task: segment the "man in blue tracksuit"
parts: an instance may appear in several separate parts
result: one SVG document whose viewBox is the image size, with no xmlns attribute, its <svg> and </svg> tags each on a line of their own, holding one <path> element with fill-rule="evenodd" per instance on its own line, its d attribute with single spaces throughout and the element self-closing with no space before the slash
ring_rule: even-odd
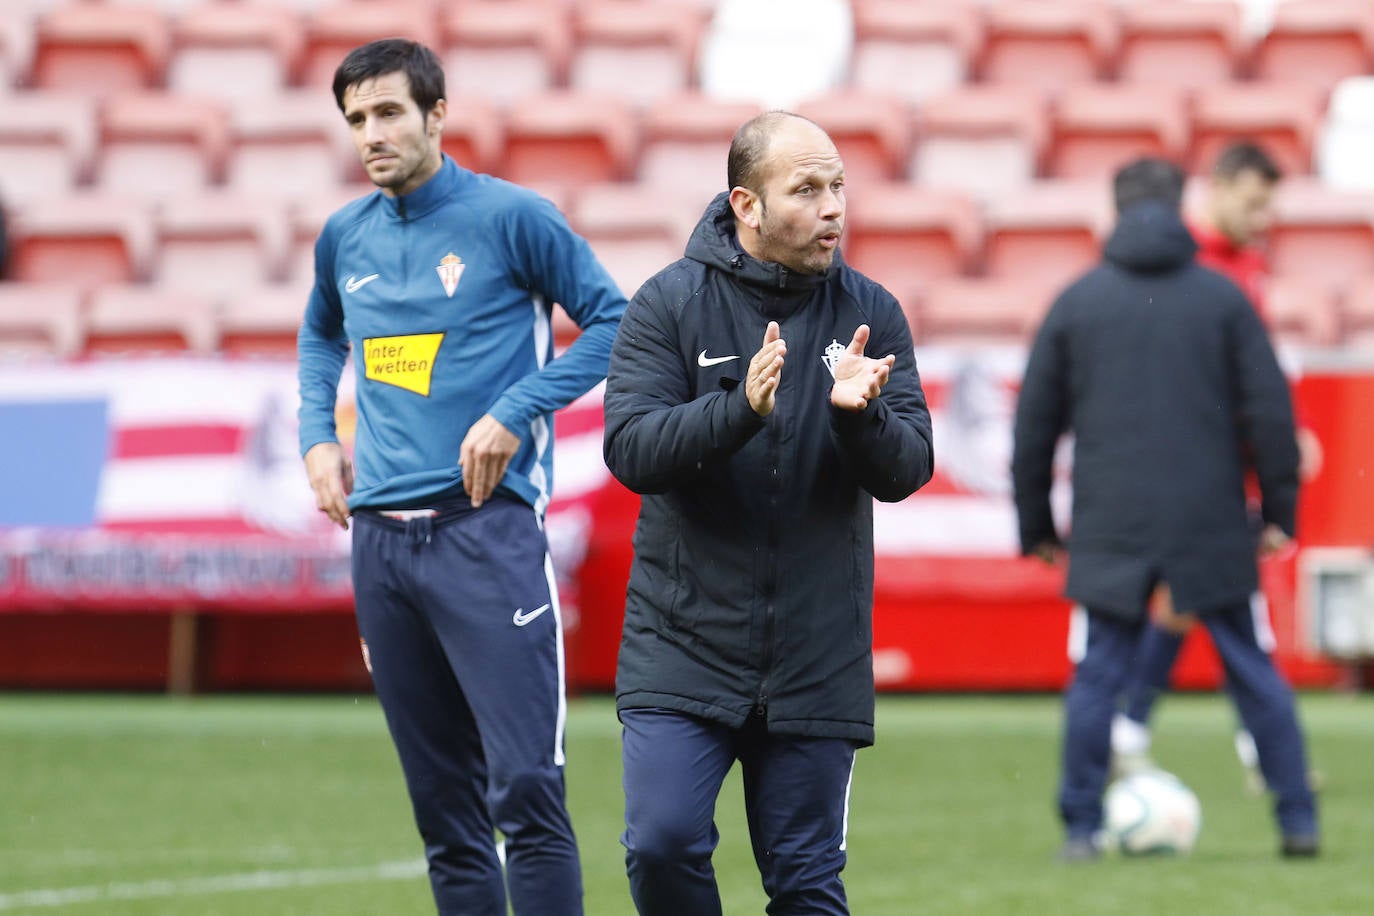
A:
<svg viewBox="0 0 1374 916">
<path fill-rule="evenodd" d="M 1319 852 L 1318 812 L 1306 778 L 1305 745 L 1290 690 L 1260 643 L 1249 601 L 1257 586 L 1256 548 L 1246 508 L 1245 472 L 1253 466 L 1262 492 L 1262 550 L 1278 549 L 1295 529 L 1298 455 L 1288 388 L 1262 323 L 1238 286 L 1195 261 L 1197 246 L 1178 214 L 1185 176 L 1169 162 L 1144 158 L 1121 169 L 1113 181 L 1119 220 L 1104 250 L 1104 260 L 1062 293 L 1049 312 L 1030 352 L 1016 414 L 1012 471 L 1023 553 L 1055 563 L 1061 542 L 1049 504 L 1055 452 L 1061 434 L 1074 435 L 1072 525 L 1066 593 L 1086 608 L 1083 652 L 1065 696 L 1065 728 L 1059 806 L 1067 837 L 1060 856 L 1067 861 L 1095 860 L 1109 758 L 1111 721 L 1127 682 L 1152 590 L 1166 583 L 1179 610 L 1197 614 L 1213 638 L 1242 722 L 1255 738 L 1262 773 L 1274 793 L 1282 856 L 1309 857 Z"/>
<path fill-rule="evenodd" d="M 299 335 L 301 448 L 319 508 L 344 529 L 353 517 L 353 572 L 357 621 L 376 688 L 405 774 L 440 914 L 504 916 L 508 899 L 519 914 L 581 914 L 581 871 L 563 794 L 564 671 L 558 598 L 542 523 L 552 483 L 553 413 L 602 379 L 625 300 L 610 277 L 550 203 L 528 190 L 462 169 L 440 151 L 445 110 L 443 73 L 433 51 L 409 41 L 389 38 L 352 50 L 335 73 L 333 91 L 369 177 L 381 189 L 332 214 L 316 243 L 316 280 Z M 355 363 L 357 416 L 354 464 L 345 456 L 336 438 L 334 412 L 338 381 L 350 349 Z M 584 333 L 554 360 L 550 319 L 553 302 L 560 303 Z M 493 834 L 505 837 L 505 878 Z"/>
</svg>

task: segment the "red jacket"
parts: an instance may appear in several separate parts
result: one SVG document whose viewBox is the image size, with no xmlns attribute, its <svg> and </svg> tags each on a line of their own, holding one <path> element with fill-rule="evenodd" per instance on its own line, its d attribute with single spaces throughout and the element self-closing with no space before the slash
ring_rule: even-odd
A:
<svg viewBox="0 0 1374 916">
<path fill-rule="evenodd" d="M 1264 288 L 1270 272 L 1267 257 L 1263 249 L 1257 245 L 1238 246 L 1229 238 L 1211 226 L 1195 222 L 1188 227 L 1199 247 L 1197 260 L 1201 265 L 1216 270 L 1229 278 L 1241 288 L 1267 326 L 1269 322 L 1264 301 Z"/>
</svg>

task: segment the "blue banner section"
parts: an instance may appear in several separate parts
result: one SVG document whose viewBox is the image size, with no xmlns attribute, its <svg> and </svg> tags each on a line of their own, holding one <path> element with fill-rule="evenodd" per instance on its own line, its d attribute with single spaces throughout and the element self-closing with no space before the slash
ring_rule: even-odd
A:
<svg viewBox="0 0 1374 916">
<path fill-rule="evenodd" d="M 29 526 L 58 527 L 83 527 L 95 525 L 98 488 L 109 445 L 108 405 L 104 399 L 88 400 L 47 400 L 34 402 L 0 401 L 0 430 L 4 430 L 4 445 L 0 449 L 0 527 Z"/>
</svg>

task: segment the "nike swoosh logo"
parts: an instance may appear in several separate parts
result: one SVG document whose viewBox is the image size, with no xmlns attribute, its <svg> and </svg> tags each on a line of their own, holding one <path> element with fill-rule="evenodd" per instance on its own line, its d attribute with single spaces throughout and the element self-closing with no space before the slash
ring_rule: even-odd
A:
<svg viewBox="0 0 1374 916">
<path fill-rule="evenodd" d="M 550 604 L 547 603 L 527 613 L 522 609 L 517 609 L 513 616 L 512 620 L 515 625 L 519 627 L 524 627 L 542 614 L 550 608 Z"/>
<path fill-rule="evenodd" d="M 374 273 L 358 279 L 350 276 L 345 285 L 345 290 L 349 293 L 353 293 L 374 280 L 378 279 L 379 274 Z"/>
<path fill-rule="evenodd" d="M 701 367 L 705 368 L 720 364 L 728 361 L 738 359 L 738 355 L 734 355 L 718 357 L 707 357 L 707 350 L 703 349 L 697 358 L 697 364 Z"/>
</svg>

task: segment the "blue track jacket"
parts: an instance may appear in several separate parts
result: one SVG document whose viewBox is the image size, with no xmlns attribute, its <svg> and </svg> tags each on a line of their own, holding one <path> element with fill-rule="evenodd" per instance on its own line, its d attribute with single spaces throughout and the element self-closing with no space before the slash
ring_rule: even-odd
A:
<svg viewBox="0 0 1374 916">
<path fill-rule="evenodd" d="M 439 173 L 411 194 L 392 198 L 379 191 L 346 205 L 329 218 L 315 246 L 315 283 L 298 336 L 301 452 L 336 438 L 335 407 L 338 383 L 351 347 L 356 375 L 355 485 L 349 508 L 415 506 L 461 492 L 460 444 L 473 423 L 488 413 L 523 440 L 497 490 L 527 502 L 542 514 L 552 487 L 553 413 L 602 380 L 626 298 L 590 250 L 549 201 L 519 186 L 463 169 L 446 156 Z M 559 302 L 583 332 L 560 358 L 553 360 L 552 303 Z"/>
</svg>

